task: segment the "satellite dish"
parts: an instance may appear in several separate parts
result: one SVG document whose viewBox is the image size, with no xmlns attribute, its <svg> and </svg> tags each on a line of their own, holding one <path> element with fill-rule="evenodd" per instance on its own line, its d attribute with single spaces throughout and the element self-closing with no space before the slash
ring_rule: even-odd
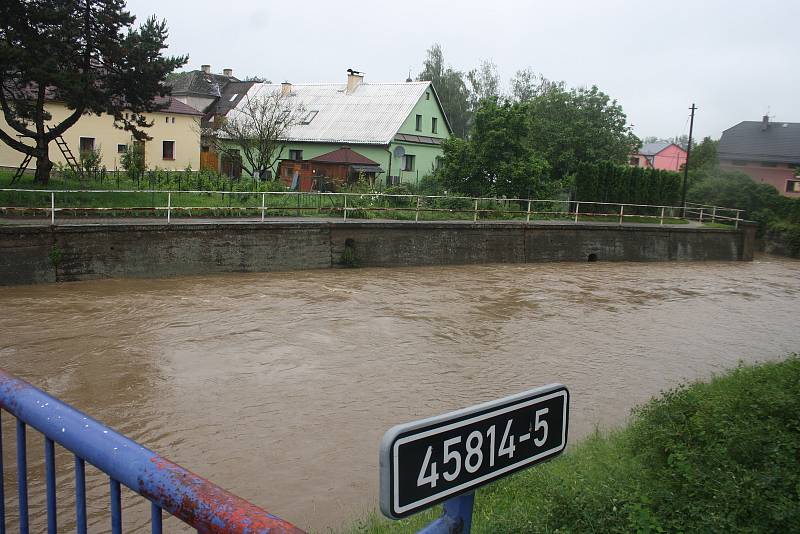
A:
<svg viewBox="0 0 800 534">
<path fill-rule="evenodd" d="M 397 158 L 402 158 L 405 154 L 405 150 L 403 146 L 398 145 L 394 150 L 394 156 Z"/>
</svg>

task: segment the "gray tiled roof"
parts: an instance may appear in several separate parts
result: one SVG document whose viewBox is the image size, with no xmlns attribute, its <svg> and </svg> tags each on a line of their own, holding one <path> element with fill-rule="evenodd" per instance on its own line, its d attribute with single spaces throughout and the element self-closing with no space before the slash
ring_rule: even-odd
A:
<svg viewBox="0 0 800 534">
<path fill-rule="evenodd" d="M 718 150 L 718 158 L 723 159 L 728 159 L 759 162 L 764 161 L 782 163 L 800 164 L 800 123 L 770 122 L 767 128 L 762 130 L 762 121 L 744 121 L 724 131 L 720 140 Z"/>
<path fill-rule="evenodd" d="M 653 156 L 659 153 L 672 144 L 671 142 L 664 140 L 646 144 L 637 152 L 641 155 L 648 156 Z"/>
<path fill-rule="evenodd" d="M 170 83 L 172 87 L 172 94 L 177 96 L 190 95 L 200 95 L 212 97 L 218 97 L 227 84 L 231 82 L 238 82 L 238 78 L 211 73 L 205 73 L 199 70 L 189 72 L 179 73 Z"/>
</svg>

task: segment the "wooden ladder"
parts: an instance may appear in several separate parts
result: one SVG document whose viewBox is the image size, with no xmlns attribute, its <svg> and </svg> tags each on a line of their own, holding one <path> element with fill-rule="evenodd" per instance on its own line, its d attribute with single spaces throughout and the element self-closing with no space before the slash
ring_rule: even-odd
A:
<svg viewBox="0 0 800 534">
<path fill-rule="evenodd" d="M 18 179 L 22 177 L 29 164 L 33 157 L 29 154 L 26 154 L 24 159 L 18 168 L 11 181 L 9 185 L 13 185 Z"/>
<path fill-rule="evenodd" d="M 82 168 L 61 134 L 54 139 L 57 145 L 61 151 L 70 169 L 82 176 L 83 176 Z M 48 125 L 48 131 L 52 130 Z"/>
</svg>

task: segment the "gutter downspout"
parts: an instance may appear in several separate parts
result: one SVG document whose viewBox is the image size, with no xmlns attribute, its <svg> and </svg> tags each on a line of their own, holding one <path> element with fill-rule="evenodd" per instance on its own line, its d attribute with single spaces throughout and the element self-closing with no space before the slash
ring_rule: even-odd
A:
<svg viewBox="0 0 800 534">
<path fill-rule="evenodd" d="M 391 176 L 391 172 L 393 155 L 390 149 L 391 143 L 392 142 L 390 142 L 386 149 L 385 149 L 389 155 L 388 165 L 387 176 L 387 183 L 388 185 L 388 181 Z"/>
</svg>

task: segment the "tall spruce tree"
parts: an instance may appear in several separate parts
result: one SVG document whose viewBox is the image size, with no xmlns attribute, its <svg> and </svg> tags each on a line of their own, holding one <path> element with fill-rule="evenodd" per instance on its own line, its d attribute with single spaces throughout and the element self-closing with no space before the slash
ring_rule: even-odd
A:
<svg viewBox="0 0 800 534">
<path fill-rule="evenodd" d="M 77 122 L 82 115 L 107 113 L 114 117 L 115 126 L 129 131 L 138 140 L 148 139 L 145 128 L 151 125 L 143 114 L 165 108 L 169 87 L 163 84 L 168 73 L 186 63 L 188 56 L 166 57 L 162 56 L 168 34 L 165 22 L 152 17 L 137 28 L 133 27 L 136 18 L 125 9 L 125 0 L 3 0 L 0 4 L 0 106 L 9 129 L 0 128 L 0 139 L 12 148 L 36 159 L 36 183 L 47 184 L 53 164 L 49 156 L 49 144 Z M 46 101 L 60 101 L 71 111 L 61 122 L 51 122 L 53 118 L 46 108 Z"/>
</svg>

